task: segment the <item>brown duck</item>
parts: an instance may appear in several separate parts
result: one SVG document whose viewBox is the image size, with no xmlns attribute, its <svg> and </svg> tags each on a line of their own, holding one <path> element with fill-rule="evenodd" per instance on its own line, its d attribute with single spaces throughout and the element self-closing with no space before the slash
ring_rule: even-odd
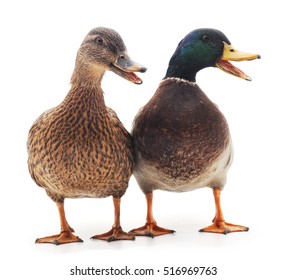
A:
<svg viewBox="0 0 287 280">
<path fill-rule="evenodd" d="M 133 73 L 136 72 L 145 72 L 146 68 L 129 59 L 124 42 L 118 33 L 111 29 L 100 27 L 90 31 L 81 45 L 76 58 L 75 68 L 71 80 L 71 88 L 66 97 L 60 105 L 43 113 L 35 122 L 29 132 L 28 141 L 28 165 L 31 176 L 38 185 L 46 190 L 47 195 L 56 203 L 59 211 L 61 227 L 60 234 L 50 236 L 37 239 L 36 243 L 46 243 L 61 244 L 73 242 L 81 242 L 82 240 L 73 234 L 74 230 L 68 224 L 64 210 L 64 198 L 101 198 L 112 196 L 115 210 L 115 219 L 112 229 L 107 233 L 93 236 L 92 238 L 110 241 L 123 239 L 131 240 L 135 237 L 123 231 L 120 225 L 120 201 L 126 190 L 133 170 L 133 159 L 134 155 L 131 137 L 122 124 L 114 111 L 105 106 L 101 81 L 106 70 L 112 71 L 118 75 L 136 84 L 141 84 L 142 80 Z"/>
<path fill-rule="evenodd" d="M 213 191 L 215 201 L 216 213 L 212 225 L 200 230 L 204 232 L 225 233 L 243 231 L 248 231 L 247 227 L 227 223 L 224 219 L 220 203 L 220 194 L 226 182 L 227 173 L 232 161 L 233 151 L 228 125 L 225 118 L 218 108 L 205 94 L 195 82 L 196 73 L 204 68 L 216 66 L 229 73 L 247 80 L 252 80 L 240 70 L 232 65 L 228 60 L 238 61 L 259 58 L 258 55 L 240 52 L 232 47 L 230 42 L 222 32 L 212 29 L 197 29 L 187 35 L 179 44 L 169 63 L 168 69 L 165 77 L 160 84 L 156 92 L 149 102 L 143 107 L 135 118 L 132 133 L 134 139 L 136 156 L 135 177 L 140 187 L 146 196 L 147 204 L 147 220 L 144 226 L 130 232 L 137 235 L 155 236 L 175 232 L 158 226 L 153 216 L 152 205 L 153 191 L 158 189 L 167 191 L 180 192 L 190 191 L 204 187 L 210 187 Z"/>
</svg>

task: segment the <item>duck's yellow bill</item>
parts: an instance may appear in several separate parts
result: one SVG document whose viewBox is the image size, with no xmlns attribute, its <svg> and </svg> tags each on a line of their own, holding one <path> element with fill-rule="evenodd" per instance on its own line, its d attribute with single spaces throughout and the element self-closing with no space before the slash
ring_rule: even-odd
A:
<svg viewBox="0 0 287 280">
<path fill-rule="evenodd" d="M 223 70 L 223 71 L 246 80 L 251 81 L 251 78 L 242 71 L 230 63 L 229 61 L 247 61 L 262 58 L 259 56 L 261 55 L 244 52 L 242 52 L 233 48 L 232 45 L 228 45 L 227 43 L 223 42 L 224 44 L 224 48 L 222 57 L 217 60 L 216 65 L 219 69 Z"/>
</svg>

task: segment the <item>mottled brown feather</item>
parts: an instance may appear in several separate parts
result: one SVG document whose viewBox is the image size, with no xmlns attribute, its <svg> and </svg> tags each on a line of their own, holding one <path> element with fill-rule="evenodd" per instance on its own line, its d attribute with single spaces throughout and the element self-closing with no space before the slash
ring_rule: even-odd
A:
<svg viewBox="0 0 287 280">
<path fill-rule="evenodd" d="M 51 198 L 56 202 L 61 202 L 66 198 L 93 197 L 104 197 L 111 196 L 119 198 L 124 194 L 128 186 L 128 182 L 132 174 L 134 154 L 131 137 L 118 118 L 115 112 L 105 106 L 101 82 L 103 74 L 111 62 L 115 61 L 119 51 L 126 51 L 123 43 L 118 34 L 105 28 L 97 28 L 89 33 L 82 44 L 77 56 L 76 64 L 72 79 L 71 89 L 62 103 L 56 107 L 43 113 L 35 122 L 29 132 L 28 141 L 28 165 L 31 176 L 39 186 L 43 187 Z M 97 46 L 93 41 L 96 34 L 102 35 L 108 47 Z"/>
</svg>

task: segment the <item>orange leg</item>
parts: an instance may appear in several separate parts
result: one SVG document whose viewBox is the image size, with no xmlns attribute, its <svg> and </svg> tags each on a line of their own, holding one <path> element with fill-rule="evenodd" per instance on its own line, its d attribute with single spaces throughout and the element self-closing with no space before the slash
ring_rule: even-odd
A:
<svg viewBox="0 0 287 280">
<path fill-rule="evenodd" d="M 131 230 L 130 233 L 137 236 L 148 236 L 152 237 L 173 233 L 176 231 L 159 227 L 156 222 L 153 216 L 152 204 L 153 198 L 153 193 L 151 192 L 146 195 L 147 207 L 147 215 L 146 224 L 142 227 L 135 229 Z"/>
<path fill-rule="evenodd" d="M 214 188 L 213 191 L 215 202 L 216 210 L 216 214 L 214 219 L 213 220 L 213 224 L 207 227 L 200 230 L 200 232 L 220 233 L 225 234 L 229 233 L 234 232 L 248 231 L 250 229 L 248 227 L 237 225 L 225 222 L 223 215 L 223 213 L 221 207 L 220 198 L 221 190 L 218 188 Z"/>
<path fill-rule="evenodd" d="M 97 239 L 104 240 L 109 242 L 119 240 L 135 240 L 135 237 L 132 235 L 123 231 L 120 224 L 120 205 L 121 199 L 119 198 L 113 198 L 115 212 L 114 213 L 115 219 L 114 224 L 111 230 L 106 233 L 100 235 L 96 235 L 90 238 L 93 239 Z"/>
<path fill-rule="evenodd" d="M 59 211 L 61 227 L 61 231 L 60 234 L 45 237 L 36 239 L 35 243 L 49 243 L 57 245 L 69 243 L 78 242 L 83 242 L 81 239 L 73 234 L 74 230 L 71 228 L 67 222 L 65 215 L 64 206 L 64 202 L 60 203 L 56 203 Z"/>
</svg>

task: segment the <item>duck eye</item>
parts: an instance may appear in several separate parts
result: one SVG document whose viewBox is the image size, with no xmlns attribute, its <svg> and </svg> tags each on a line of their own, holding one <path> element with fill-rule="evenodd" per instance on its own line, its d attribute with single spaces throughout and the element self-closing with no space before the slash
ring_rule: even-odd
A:
<svg viewBox="0 0 287 280">
<path fill-rule="evenodd" d="M 97 37 L 95 40 L 95 42 L 99 44 L 103 44 L 103 39 L 101 37 Z"/>
<path fill-rule="evenodd" d="M 203 34 L 202 39 L 204 42 L 209 42 L 210 40 L 208 35 L 204 35 Z"/>
</svg>

